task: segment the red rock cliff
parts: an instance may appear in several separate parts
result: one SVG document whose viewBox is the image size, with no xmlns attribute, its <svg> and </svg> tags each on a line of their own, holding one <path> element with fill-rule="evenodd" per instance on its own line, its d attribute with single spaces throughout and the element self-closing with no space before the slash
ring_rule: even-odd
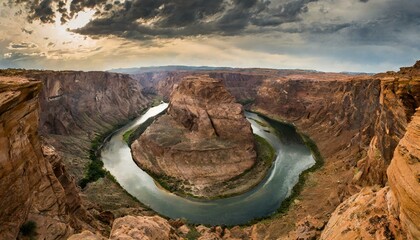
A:
<svg viewBox="0 0 420 240">
<path fill-rule="evenodd" d="M 42 149 L 38 133 L 39 110 L 38 97 L 41 87 L 41 83 L 37 81 L 30 81 L 24 78 L 12 77 L 0 77 L 0 117 L 1 121 L 0 130 L 0 182 L 0 239 L 15 239 L 18 235 L 20 226 L 29 220 L 37 224 L 37 238 L 44 239 L 58 239 L 67 237 L 74 231 L 82 228 L 93 229 L 86 222 L 95 225 L 92 218 L 83 207 L 74 181 L 67 173 L 63 167 L 60 159 L 54 156 L 54 151 L 50 146 Z"/>
</svg>

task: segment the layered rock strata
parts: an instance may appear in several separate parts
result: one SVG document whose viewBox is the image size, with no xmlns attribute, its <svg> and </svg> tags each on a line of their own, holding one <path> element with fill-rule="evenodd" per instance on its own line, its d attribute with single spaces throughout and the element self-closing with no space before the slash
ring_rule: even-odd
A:
<svg viewBox="0 0 420 240">
<path fill-rule="evenodd" d="M 420 108 L 419 108 L 408 126 L 407 131 L 395 150 L 393 158 L 387 172 L 390 187 L 387 187 L 377 190 L 370 188 L 365 188 L 359 193 L 349 198 L 338 207 L 333 214 L 321 236 L 321 239 L 356 239 L 360 238 L 367 239 L 420 239 L 420 183 L 419 179 L 420 173 L 420 134 Z"/>
<path fill-rule="evenodd" d="M 39 109 L 38 97 L 41 87 L 41 83 L 37 81 L 30 81 L 25 78 L 13 77 L 0 77 L 0 144 L 1 148 L 0 155 L 0 239 L 14 239 L 18 236 L 20 227 L 29 221 L 33 221 L 37 227 L 32 231 L 41 239 L 58 239 L 67 237 L 76 230 L 83 228 L 92 229 L 101 228 L 83 207 L 73 179 L 68 175 L 63 166 L 60 158 L 55 155 L 53 148 L 49 147 L 42 149 L 38 133 Z"/>
<path fill-rule="evenodd" d="M 390 187 L 395 195 L 397 204 L 396 209 L 403 228 L 407 233 L 408 239 L 420 239 L 420 157 L 420 108 L 418 108 L 409 125 L 403 139 L 399 143 L 394 153 L 394 156 L 390 165 L 387 171 L 389 183 Z"/>
<path fill-rule="evenodd" d="M 293 202 L 287 214 L 274 220 L 269 224 L 256 225 L 261 229 L 261 238 L 277 238 L 295 228 L 296 220 L 301 220 L 310 215 L 323 222 L 328 221 L 329 215 L 339 204 L 351 195 L 359 192 L 364 186 L 379 185 L 384 186 L 387 181 L 386 170 L 393 156 L 395 147 L 403 136 L 416 108 L 420 106 L 420 61 L 412 67 L 403 68 L 398 72 L 390 72 L 373 75 L 355 75 L 298 71 L 268 70 L 263 69 L 222 71 L 208 72 L 210 76 L 224 81 L 237 100 L 247 103 L 247 107 L 275 119 L 293 123 L 299 131 L 310 137 L 317 145 L 324 160 L 324 166 L 316 172 L 308 174 L 307 181 L 300 194 L 299 201 Z M 166 88 L 171 88 L 181 80 L 174 72 L 164 76 L 154 75 L 156 84 L 148 87 L 159 93 L 166 94 Z M 166 80 L 170 74 L 170 82 Z M 160 81 L 155 78 L 162 77 Z"/>
<path fill-rule="evenodd" d="M 132 153 L 135 160 L 141 168 L 146 170 L 159 177 L 166 176 L 174 179 L 184 192 L 203 197 L 212 197 L 225 194 L 218 186 L 242 174 L 253 166 L 256 162 L 256 155 L 252 131 L 249 123 L 244 116 L 242 106 L 236 103 L 231 94 L 226 90 L 221 81 L 205 77 L 194 77 L 186 79 L 179 84 L 172 94 L 170 104 L 166 114 L 158 118 L 132 145 Z M 234 191 L 229 191 L 229 194 L 234 194 Z"/>
<path fill-rule="evenodd" d="M 149 105 L 149 99 L 142 94 L 142 88 L 139 82 L 124 74 L 118 74 L 105 72 L 53 71 L 19 70 L 0 70 L 0 75 L 23 76 L 41 81 L 42 87 L 39 95 L 40 109 L 40 122 L 39 130 L 45 142 L 53 146 L 68 171 L 69 175 L 74 176 L 77 183 L 87 175 L 87 169 L 91 161 L 92 149 L 98 149 L 105 137 L 117 127 L 129 121 L 140 114 Z M 99 215 L 103 211 L 110 210 L 117 216 L 129 213 L 140 212 L 141 204 L 128 195 L 116 182 L 106 176 L 105 178 L 90 184 L 84 189 L 83 199 L 96 203 L 88 206 L 93 215 Z"/>
</svg>

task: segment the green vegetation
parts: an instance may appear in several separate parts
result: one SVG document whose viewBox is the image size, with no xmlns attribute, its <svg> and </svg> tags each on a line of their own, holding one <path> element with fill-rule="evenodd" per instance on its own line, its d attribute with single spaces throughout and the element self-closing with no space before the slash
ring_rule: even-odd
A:
<svg viewBox="0 0 420 240">
<path fill-rule="evenodd" d="M 88 165 L 84 178 L 80 180 L 79 185 L 81 188 L 85 188 L 88 183 L 97 181 L 99 178 L 103 178 L 106 174 L 106 172 L 104 168 L 103 167 L 103 162 L 99 159 L 98 155 L 101 145 L 102 147 L 102 142 L 106 139 L 102 136 L 97 136 L 92 143 L 89 152 L 89 159 L 91 160 L 89 164 Z"/>
<path fill-rule="evenodd" d="M 130 140 L 129 142 L 131 134 L 134 132 L 134 129 L 132 129 L 128 131 L 123 134 L 123 139 L 128 145 L 130 142 Z"/>
<path fill-rule="evenodd" d="M 159 114 L 154 117 L 152 117 L 147 120 L 142 124 L 134 130 L 134 129 L 128 131 L 124 133 L 123 138 L 126 143 L 130 146 L 140 135 L 144 133 L 144 132 L 153 122 L 156 118 L 164 114 L 165 112 L 165 111 Z"/>
<path fill-rule="evenodd" d="M 275 151 L 273 147 L 263 138 L 257 135 L 254 135 L 256 142 L 256 146 L 258 161 L 264 162 L 264 164 L 266 164 L 271 165 L 275 157 Z"/>
<path fill-rule="evenodd" d="M 267 127 L 269 126 L 265 123 L 261 121 L 255 119 L 251 119 L 254 121 L 259 125 L 263 127 Z"/>
<path fill-rule="evenodd" d="M 36 222 L 32 221 L 26 221 L 20 228 L 20 232 L 23 236 L 30 237 L 32 239 L 36 234 L 36 230 L 37 226 Z"/>
<path fill-rule="evenodd" d="M 154 107 L 160 105 L 163 100 L 164 100 L 162 96 L 155 96 L 152 101 L 151 106 L 152 107 Z"/>
<path fill-rule="evenodd" d="M 237 101 L 238 103 L 245 106 L 246 105 L 247 105 L 251 104 L 255 102 L 255 99 L 253 98 L 249 98 L 247 99 L 241 99 Z"/>
<path fill-rule="evenodd" d="M 179 180 L 175 178 L 165 175 L 156 174 L 149 171 L 143 170 L 145 171 L 163 188 L 171 192 L 173 192 L 177 193 L 182 196 L 186 196 L 189 194 L 186 194 L 184 190 L 182 188 L 182 180 Z"/>
<path fill-rule="evenodd" d="M 90 162 L 87 167 L 84 178 L 79 181 L 79 186 L 84 189 L 88 183 L 97 181 L 97 180 L 106 176 L 107 172 L 103 167 L 103 163 L 100 159 L 99 153 L 101 148 L 108 137 L 109 137 L 118 129 L 124 126 L 128 122 L 134 120 L 132 119 L 124 122 L 113 127 L 104 133 L 95 137 L 91 144 L 90 151 L 89 149 L 88 155 Z"/>
<path fill-rule="evenodd" d="M 314 141 L 307 136 L 301 133 L 299 133 L 304 143 L 310 150 L 315 161 L 315 165 L 308 169 L 304 171 L 299 175 L 299 179 L 297 183 L 293 188 L 290 196 L 283 201 L 277 212 L 281 214 L 282 214 L 286 213 L 291 205 L 291 204 L 299 195 L 303 189 L 305 185 L 307 177 L 308 174 L 317 170 L 322 167 L 324 162 L 320 152 Z"/>
<path fill-rule="evenodd" d="M 320 152 L 314 141 L 304 134 L 297 131 L 295 127 L 292 124 L 272 119 L 265 116 L 256 112 L 255 113 L 257 114 L 270 124 L 276 131 L 281 140 L 282 136 L 292 136 L 293 132 L 298 136 L 291 141 L 297 141 L 305 144 L 310 150 L 315 161 L 315 165 L 308 169 L 304 171 L 299 175 L 299 179 L 297 183 L 293 188 L 289 197 L 284 200 L 279 207 L 276 214 L 269 217 L 265 217 L 252 220 L 246 225 L 251 225 L 266 219 L 276 218 L 277 214 L 285 214 L 288 210 L 294 200 L 298 197 L 306 183 L 306 180 L 309 173 L 317 170 L 323 166 L 324 161 Z"/>
<path fill-rule="evenodd" d="M 190 226 L 190 230 L 186 236 L 187 240 L 197 240 L 201 235 L 196 229 L 193 225 L 191 228 Z"/>
</svg>

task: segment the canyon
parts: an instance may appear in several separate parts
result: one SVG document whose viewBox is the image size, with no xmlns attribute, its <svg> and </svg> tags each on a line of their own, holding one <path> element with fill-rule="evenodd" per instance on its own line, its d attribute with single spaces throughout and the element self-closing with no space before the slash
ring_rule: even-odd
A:
<svg viewBox="0 0 420 240">
<path fill-rule="evenodd" d="M 420 61 L 412 67 L 403 68 L 398 72 L 390 72 L 373 75 L 355 75 L 294 70 L 243 69 L 161 72 L 151 72 L 128 75 L 113 73 L 93 72 L 1 71 L 1 96 L 0 108 L 2 123 L 0 131 L 2 144 L 0 167 L 1 191 L 0 233 L 8 240 L 21 236 L 18 229 L 27 221 L 36 221 L 38 238 L 63 239 L 76 232 L 70 239 L 101 239 L 108 236 L 113 239 L 123 236 L 169 239 L 185 238 L 191 231 L 201 239 L 355 239 L 362 237 L 369 239 L 419 239 L 419 233 L 419 151 Z M 294 124 L 299 132 L 316 143 L 324 163 L 318 170 L 306 173 L 298 194 L 290 203 L 286 212 L 276 214 L 267 219 L 245 227 L 220 227 L 190 226 L 181 221 L 163 219 L 132 198 L 108 175 L 87 183 L 83 189 L 75 185 L 85 178 L 91 160 L 89 150 L 95 149 L 107 135 L 119 125 L 138 115 L 149 106 L 156 95 L 167 101 L 172 91 L 185 77 L 200 75 L 221 80 L 233 96 L 247 109 L 263 114 L 272 119 Z M 355 226 L 366 226 L 360 232 Z"/>
<path fill-rule="evenodd" d="M 234 98 L 225 88 L 222 82 L 208 77 L 184 78 L 172 92 L 167 113 L 155 120 L 139 138 L 133 142 L 131 146 L 134 160 L 142 169 L 152 172 L 153 176 L 163 176 L 161 178 L 172 178 L 173 183 L 166 180 L 166 185 L 183 193 L 201 197 L 213 198 L 223 195 L 233 195 L 239 191 L 243 192 L 260 182 L 264 175 L 259 172 L 254 172 L 261 177 L 242 180 L 242 184 L 237 184 L 243 174 L 257 164 L 257 156 L 251 126 L 245 118 L 242 106 L 236 102 Z M 266 166 L 263 172 L 267 171 L 270 166 Z"/>
</svg>

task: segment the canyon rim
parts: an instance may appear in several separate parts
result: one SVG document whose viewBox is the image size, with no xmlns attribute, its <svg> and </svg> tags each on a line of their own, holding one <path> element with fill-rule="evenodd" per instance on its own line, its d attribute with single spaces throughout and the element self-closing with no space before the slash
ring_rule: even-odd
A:
<svg viewBox="0 0 420 240">
<path fill-rule="evenodd" d="M 52 239 L 150 239 L 251 240 L 292 239 L 321 240 L 386 239 L 419 240 L 420 234 L 420 53 L 419 39 L 420 1 L 340 0 L 247 0 L 187 1 L 107 0 L 94 1 L 60 0 L 25 1 L 0 0 L 0 239 Z"/>
</svg>

